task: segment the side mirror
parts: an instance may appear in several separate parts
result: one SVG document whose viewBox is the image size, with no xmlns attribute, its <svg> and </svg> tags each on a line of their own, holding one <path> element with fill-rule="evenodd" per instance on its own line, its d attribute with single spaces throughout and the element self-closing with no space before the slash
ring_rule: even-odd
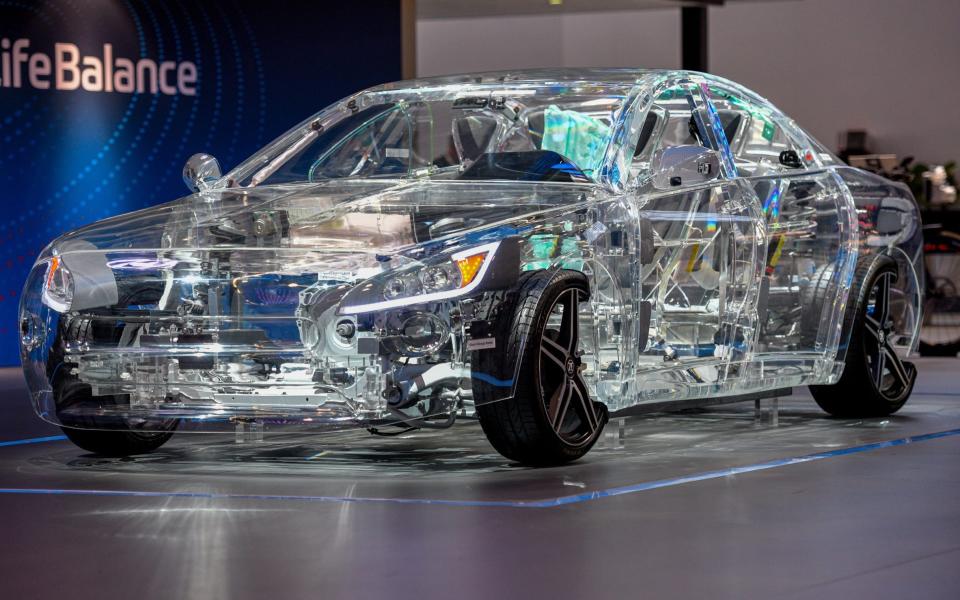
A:
<svg viewBox="0 0 960 600">
<path fill-rule="evenodd" d="M 792 169 L 798 169 L 803 168 L 803 164 L 797 152 L 791 149 L 783 151 L 779 154 L 779 160 L 780 164 Z"/>
<path fill-rule="evenodd" d="M 683 185 L 692 185 L 717 179 L 720 174 L 720 157 L 716 151 L 697 145 L 683 145 L 660 149 L 655 152 L 651 161 L 654 187 L 659 190 L 668 190 Z"/>
<path fill-rule="evenodd" d="M 219 180 L 222 176 L 221 169 L 219 163 L 215 157 L 202 153 L 198 153 L 190 157 L 187 161 L 183 169 L 183 179 L 188 188 L 193 192 L 199 192 L 210 188 L 215 181 Z"/>
</svg>

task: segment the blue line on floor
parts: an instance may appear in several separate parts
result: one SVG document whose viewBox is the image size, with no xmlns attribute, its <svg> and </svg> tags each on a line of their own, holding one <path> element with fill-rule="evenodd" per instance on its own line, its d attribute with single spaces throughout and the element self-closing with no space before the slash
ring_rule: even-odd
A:
<svg viewBox="0 0 960 600">
<path fill-rule="evenodd" d="M 191 492 L 164 492 L 142 491 L 27 488 L 0 488 L 0 494 L 55 495 L 67 495 L 109 497 L 143 497 L 240 500 L 297 501 L 320 502 L 379 503 L 473 507 L 546 508 L 575 504 L 616 496 L 759 471 L 904 445 L 936 439 L 960 435 L 960 428 L 944 431 L 919 435 L 823 452 L 791 458 L 779 459 L 743 466 L 700 473 L 677 478 L 659 480 L 600 490 L 575 495 L 535 500 L 499 501 L 430 499 L 424 498 L 386 498 L 297 495 L 273 495 Z"/>
<path fill-rule="evenodd" d="M 50 436 L 16 440 L 4 441 L 0 441 L 0 447 L 4 447 L 31 444 L 48 442 L 65 440 L 67 436 L 60 435 L 55 436 Z"/>
<path fill-rule="evenodd" d="M 537 501 L 538 507 L 558 506 L 661 488 L 699 481 L 714 479 L 797 464 L 805 463 L 834 457 L 860 453 L 947 437 L 960 435 L 960 428 L 945 431 L 920 435 L 828 451 L 798 457 L 773 460 L 755 464 L 701 473 L 683 477 L 635 484 L 576 495 Z"/>
</svg>

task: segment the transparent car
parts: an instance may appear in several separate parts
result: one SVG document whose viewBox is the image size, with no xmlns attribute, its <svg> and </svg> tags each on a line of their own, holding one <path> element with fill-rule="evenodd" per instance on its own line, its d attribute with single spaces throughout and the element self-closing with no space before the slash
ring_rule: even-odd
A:
<svg viewBox="0 0 960 600">
<path fill-rule="evenodd" d="M 728 80 L 694 72 L 626 70 L 547 70 L 464 75 L 387 84 L 357 93 L 312 116 L 223 176 L 213 157 L 195 154 L 183 171 L 192 196 L 95 223 L 54 240 L 37 259 L 22 294 L 20 317 L 22 360 L 36 411 L 84 449 L 113 456 L 154 450 L 178 427 L 208 432 L 253 423 L 319 429 L 358 426 L 379 434 L 448 427 L 459 419 L 477 418 L 494 448 L 509 459 L 533 465 L 559 464 L 585 455 L 611 414 L 648 403 L 739 395 L 808 384 L 821 407 L 837 416 L 887 415 L 899 409 L 911 393 L 917 370 L 904 360 L 918 340 L 922 249 L 918 208 L 907 187 L 844 165 L 765 99 Z"/>
</svg>

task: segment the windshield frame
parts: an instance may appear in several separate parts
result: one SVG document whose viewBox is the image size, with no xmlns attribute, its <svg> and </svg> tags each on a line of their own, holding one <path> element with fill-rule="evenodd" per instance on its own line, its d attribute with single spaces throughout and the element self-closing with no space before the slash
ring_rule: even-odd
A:
<svg viewBox="0 0 960 600">
<path fill-rule="evenodd" d="M 611 111 L 610 133 L 606 136 L 605 145 L 599 165 L 590 178 L 595 183 L 616 189 L 624 187 L 629 171 L 629 162 L 625 160 L 629 145 L 636 142 L 635 124 L 638 111 L 637 101 L 658 77 L 649 72 L 638 72 L 634 81 L 552 81 L 546 78 L 542 79 L 504 82 L 503 78 L 477 83 L 435 83 L 429 80 L 388 84 L 361 91 L 334 103 L 300 123 L 238 165 L 222 178 L 216 187 L 238 187 L 279 158 L 284 159 L 283 154 L 310 136 L 316 137 L 318 133 L 333 127 L 341 121 L 365 108 L 375 104 L 453 100 L 463 97 L 486 97 L 508 96 L 508 92 L 519 96 L 536 94 L 538 90 L 566 88 L 580 95 L 595 94 L 599 99 L 620 96 L 616 109 Z M 438 169 L 423 168 L 395 177 L 401 180 L 424 178 L 436 173 Z M 293 181 L 269 181 L 272 172 L 254 185 L 281 185 L 297 183 Z M 300 183 L 310 183 L 306 179 Z M 346 133 L 344 139 L 352 134 Z"/>
</svg>

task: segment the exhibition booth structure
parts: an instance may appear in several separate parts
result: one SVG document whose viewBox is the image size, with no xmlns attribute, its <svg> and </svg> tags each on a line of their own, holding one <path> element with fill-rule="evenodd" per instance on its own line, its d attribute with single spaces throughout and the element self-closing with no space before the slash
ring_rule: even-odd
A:
<svg viewBox="0 0 960 600">
<path fill-rule="evenodd" d="M 960 419 L 955 374 L 960 341 L 960 227 L 949 113 L 951 81 L 933 45 L 952 57 L 951 0 L 922 0 L 908 12 L 892 1 L 590 0 L 368 0 L 360 4 L 104 0 L 84 2 L 0 2 L 0 183 L 7 215 L 0 222 L 0 493 L 5 548 L 0 597 L 452 597 L 511 597 L 536 585 L 538 597 L 630 597 L 641 582 L 646 597 L 684 598 L 955 596 Z M 938 83 L 918 111 L 916 88 L 898 76 Z M 863 64 L 884 55 L 882 79 Z"/>
</svg>

